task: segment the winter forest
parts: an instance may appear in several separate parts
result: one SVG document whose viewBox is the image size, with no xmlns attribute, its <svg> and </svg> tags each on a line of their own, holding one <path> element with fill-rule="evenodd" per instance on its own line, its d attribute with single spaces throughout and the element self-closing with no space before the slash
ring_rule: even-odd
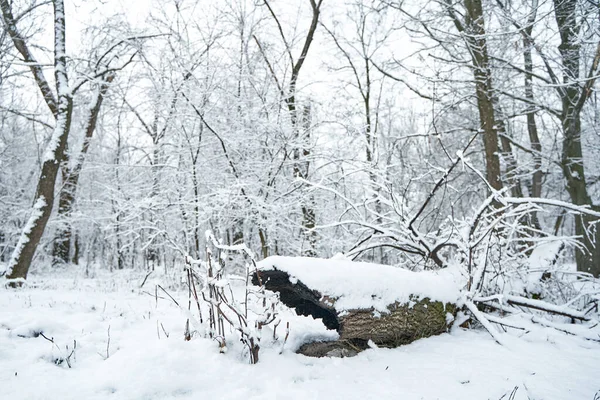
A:
<svg viewBox="0 0 600 400">
<path fill-rule="evenodd" d="M 600 337 L 600 106 L 597 95 L 600 66 L 600 2 L 589 0 L 0 0 L 0 397 L 13 399 L 76 398 L 160 399 L 213 397 L 218 398 L 599 399 Z"/>
</svg>

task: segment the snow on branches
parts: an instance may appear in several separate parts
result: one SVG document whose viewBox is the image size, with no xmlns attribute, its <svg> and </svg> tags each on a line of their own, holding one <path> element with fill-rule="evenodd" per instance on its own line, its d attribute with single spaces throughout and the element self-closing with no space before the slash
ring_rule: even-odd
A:
<svg viewBox="0 0 600 400">
<path fill-rule="evenodd" d="M 259 360 L 259 354 L 264 327 L 272 326 L 273 341 L 277 341 L 276 330 L 281 321 L 278 317 L 279 298 L 277 294 L 265 291 L 264 284 L 257 287 L 251 285 L 250 276 L 256 269 L 254 254 L 244 245 L 226 246 L 218 242 L 211 233 L 207 232 L 206 260 L 196 260 L 189 256 L 185 258 L 186 283 L 188 288 L 188 300 L 186 328 L 184 336 L 185 340 L 191 340 L 193 332 L 215 340 L 218 344 L 220 352 L 225 353 L 228 349 L 229 335 L 234 335 L 244 344 L 250 363 L 255 365 Z M 227 273 L 228 254 L 232 252 L 242 254 L 245 259 L 243 275 Z M 197 311 L 197 317 L 192 314 L 193 303 Z M 194 332 L 190 329 L 190 323 L 196 327 Z"/>
</svg>

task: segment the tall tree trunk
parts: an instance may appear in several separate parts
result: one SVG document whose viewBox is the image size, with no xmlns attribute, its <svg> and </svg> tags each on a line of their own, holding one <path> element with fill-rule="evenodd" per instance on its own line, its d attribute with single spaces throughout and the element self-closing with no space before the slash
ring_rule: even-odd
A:
<svg viewBox="0 0 600 400">
<path fill-rule="evenodd" d="M 293 170 L 295 178 L 307 179 L 310 166 L 310 150 L 309 146 L 310 138 L 310 129 L 305 128 L 306 118 L 299 119 L 298 106 L 296 97 L 297 91 L 297 82 L 318 26 L 321 7 L 323 0 L 309 0 L 312 13 L 311 23 L 306 35 L 300 55 L 297 60 L 294 60 L 289 43 L 286 39 L 280 22 L 270 5 L 268 0 L 263 0 L 276 23 L 287 52 L 292 69 L 287 94 L 281 87 L 272 67 L 265 55 L 259 41 L 255 39 L 283 96 L 287 106 L 293 131 L 298 142 L 292 156 L 294 161 Z M 303 241 L 308 247 L 303 246 L 302 255 L 313 257 L 317 255 L 316 246 L 317 248 L 316 217 L 313 198 L 310 194 L 304 198 L 301 203 L 302 221 L 302 231 Z"/>
<path fill-rule="evenodd" d="M 480 120 L 480 126 L 483 131 L 483 137 L 486 165 L 486 178 L 493 189 L 500 190 L 502 186 L 499 157 L 498 156 L 498 132 L 493 101 L 493 88 L 486 40 L 482 4 L 481 0 L 464 0 L 466 12 L 465 19 L 468 34 L 467 39 L 470 44 L 471 54 L 474 66 L 473 72 L 475 80 L 477 101 Z"/>
<path fill-rule="evenodd" d="M 26 278 L 36 249 L 43 234 L 54 204 L 55 184 L 61 161 L 63 158 L 70 129 L 72 112 L 72 98 L 69 90 L 66 63 L 65 40 L 65 13 L 63 0 L 54 0 L 54 65 L 56 89 L 58 96 L 55 128 L 51 140 L 44 156 L 42 168 L 36 191 L 32 213 L 22 233 L 8 266 L 7 279 Z M 2 2 L 3 14 L 4 12 L 5 2 Z"/>
<path fill-rule="evenodd" d="M 75 197 L 74 196 L 76 186 L 69 174 L 68 168 L 65 164 L 61 169 L 63 185 L 59 195 L 58 212 L 60 225 L 55 234 L 52 253 L 53 259 L 53 265 L 65 264 L 69 262 L 72 230 L 69 218 L 71 213 Z"/>
<path fill-rule="evenodd" d="M 103 101 L 110 84 L 114 78 L 114 74 L 108 74 L 103 80 L 95 96 L 86 121 L 84 141 L 81 151 L 73 165 L 68 166 L 68 157 L 66 154 L 62 170 L 63 186 L 59 196 L 58 212 L 59 218 L 63 223 L 56 234 L 53 245 L 53 264 L 68 263 L 70 254 L 72 233 L 72 227 L 69 220 L 76 197 L 75 196 L 81 171 L 96 127 L 99 114 Z"/>
<path fill-rule="evenodd" d="M 554 0 L 555 16 L 559 30 L 561 42 L 559 48 L 562 60 L 563 74 L 563 86 L 560 90 L 562 105 L 562 127 L 563 135 L 562 164 L 563 174 L 567 183 L 566 188 L 574 204 L 593 206 L 591 197 L 588 193 L 583 159 L 581 139 L 581 111 L 590 92 L 597 73 L 600 56 L 600 42 L 584 87 L 580 85 L 580 56 L 581 47 L 579 35 L 581 23 L 577 15 L 578 0 Z M 575 232 L 584 248 L 576 248 L 576 261 L 578 270 L 600 276 L 600 229 L 594 224 L 598 219 L 588 216 L 576 216 L 575 221 Z"/>
<path fill-rule="evenodd" d="M 533 173 L 530 186 L 530 197 L 541 197 L 542 193 L 542 181 L 543 177 L 541 152 L 542 148 L 538 133 L 535 109 L 530 105 L 530 109 L 527 113 L 527 129 L 531 148 L 533 151 Z M 525 83 L 525 98 L 532 104 L 534 104 L 533 82 L 533 64 L 532 53 L 533 43 L 531 39 L 538 6 L 538 0 L 533 0 L 532 9 L 529 16 L 527 25 L 523 38 L 524 54 L 524 65 L 525 73 L 524 77 Z M 531 213 L 531 225 L 536 229 L 541 230 L 541 226 L 536 211 Z"/>
<path fill-rule="evenodd" d="M 117 204 L 113 196 L 111 199 L 112 209 L 113 215 L 115 215 L 115 250 L 117 262 L 117 269 L 122 270 L 124 267 L 124 256 L 122 246 L 121 222 L 123 214 L 121 205 Z M 121 151 L 121 142 L 122 138 L 120 129 L 118 127 L 117 134 L 117 151 L 114 162 L 115 167 L 115 171 L 116 193 L 121 193 L 120 175 L 119 174 Z M 112 271 L 112 263 L 111 265 L 111 273 Z"/>
<path fill-rule="evenodd" d="M 482 4 L 482 0 L 464 0 L 465 15 L 464 23 L 460 20 L 451 0 L 446 0 L 447 10 L 458 31 L 464 34 L 465 40 L 472 60 L 478 110 L 480 122 L 480 128 L 483 133 L 483 140 L 486 164 L 486 178 L 491 188 L 498 190 L 502 189 L 502 185 L 498 142 L 499 137 L 497 121 L 494 108 L 494 93 L 487 46 Z"/>
<path fill-rule="evenodd" d="M 292 112 L 294 116 L 294 128 L 297 132 L 297 136 L 300 140 L 303 149 L 296 148 L 294 152 L 294 175 L 299 178 L 303 179 L 307 179 L 309 175 L 310 162 L 308 159 L 310 155 L 310 151 L 309 147 L 311 125 L 310 104 L 303 108 L 301 121 L 298 121 L 295 99 L 291 99 L 294 101 L 294 108 Z M 303 240 L 304 243 L 302 251 L 302 255 L 309 257 L 317 257 L 317 234 L 315 230 L 316 224 L 316 215 L 313 195 L 309 194 L 303 198 L 301 205 L 302 216 Z"/>
</svg>

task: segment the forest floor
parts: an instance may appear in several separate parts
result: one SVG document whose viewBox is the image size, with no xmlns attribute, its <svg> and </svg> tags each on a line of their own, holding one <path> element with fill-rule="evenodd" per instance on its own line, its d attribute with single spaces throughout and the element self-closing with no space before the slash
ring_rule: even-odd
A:
<svg viewBox="0 0 600 400">
<path fill-rule="evenodd" d="M 169 299 L 156 299 L 154 289 L 156 282 L 150 279 L 140 288 L 144 273 L 103 273 L 90 280 L 73 271 L 63 271 L 59 274 L 31 275 L 27 287 L 17 290 L 0 288 L 0 399 L 302 399 L 503 399 L 592 400 L 600 398 L 600 344 L 565 335 L 551 329 L 541 328 L 535 332 L 505 335 L 506 346 L 497 345 L 485 331 L 456 328 L 449 333 L 426 339 L 395 349 L 369 349 L 352 358 L 309 358 L 293 352 L 307 337 L 332 336 L 320 322 L 308 317 L 299 317 L 289 310 L 282 313 L 283 326 L 290 321 L 290 336 L 282 350 L 281 341 L 272 342 L 272 332 L 266 332 L 262 339 L 259 365 L 249 365 L 242 345 L 230 335 L 227 354 L 219 354 L 216 341 L 194 336 L 191 341 L 184 341 L 185 314 Z M 172 296 L 187 307 L 187 291 L 169 291 Z"/>
</svg>

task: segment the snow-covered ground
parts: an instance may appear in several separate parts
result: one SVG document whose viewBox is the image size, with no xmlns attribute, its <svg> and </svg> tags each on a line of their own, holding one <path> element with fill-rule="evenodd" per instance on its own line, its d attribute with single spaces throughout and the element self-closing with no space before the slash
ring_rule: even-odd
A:
<svg viewBox="0 0 600 400">
<path fill-rule="evenodd" d="M 458 328 L 447 334 L 418 341 L 396 349 L 369 349 L 352 358 L 316 359 L 295 354 L 292 350 L 308 336 L 329 335 L 320 322 L 288 312 L 281 315 L 283 322 L 290 321 L 290 337 L 280 356 L 281 343 L 273 344 L 267 331 L 263 337 L 260 364 L 248 365 L 241 344 L 230 339 L 227 354 L 219 354 L 217 343 L 197 336 L 188 342 L 182 340 L 186 317 L 169 299 L 155 299 L 152 278 L 140 289 L 144 276 L 127 273 L 105 274 L 93 280 L 68 272 L 61 278 L 49 276 L 30 276 L 28 288 L 17 290 L 0 289 L 0 399 L 335 399 L 508 399 L 516 387 L 515 399 L 594 399 L 600 390 L 600 344 L 564 335 L 554 330 L 541 328 L 525 335 L 505 337 L 506 346 L 497 345 L 485 331 L 468 331 Z M 171 291 L 174 298 L 187 307 L 187 292 Z M 67 362 L 55 363 L 71 354 L 75 341 L 75 350 Z"/>
</svg>

